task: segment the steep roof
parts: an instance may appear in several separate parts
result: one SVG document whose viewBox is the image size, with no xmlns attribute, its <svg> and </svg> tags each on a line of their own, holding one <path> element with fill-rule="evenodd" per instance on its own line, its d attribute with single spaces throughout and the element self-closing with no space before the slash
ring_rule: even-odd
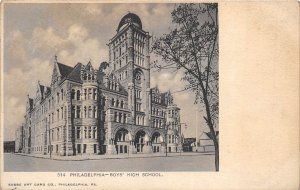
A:
<svg viewBox="0 0 300 190">
<path fill-rule="evenodd" d="M 121 20 L 118 26 L 117 31 L 119 31 L 121 27 L 131 22 L 131 23 L 136 24 L 141 30 L 142 28 L 142 24 L 141 20 L 138 15 L 137 15 L 133 13 L 129 13 L 125 15 Z"/>
<path fill-rule="evenodd" d="M 62 78 L 66 77 L 73 69 L 72 67 L 65 65 L 61 63 L 58 63 L 57 61 L 57 63 L 59 70 L 59 71 L 62 76 Z"/>
<path fill-rule="evenodd" d="M 80 75 L 82 65 L 81 63 L 77 63 L 74 67 L 75 68 L 72 68 L 71 72 L 68 74 L 66 78 L 71 80 L 74 81 L 78 82 L 82 82 Z"/>
</svg>

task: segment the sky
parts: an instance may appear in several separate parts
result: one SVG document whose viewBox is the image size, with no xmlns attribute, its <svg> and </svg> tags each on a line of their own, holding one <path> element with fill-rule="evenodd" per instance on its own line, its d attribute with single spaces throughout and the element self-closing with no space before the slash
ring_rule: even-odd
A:
<svg viewBox="0 0 300 190">
<path fill-rule="evenodd" d="M 25 111 L 27 94 L 34 96 L 37 86 L 38 80 L 42 85 L 50 86 L 54 57 L 56 55 L 59 62 L 73 67 L 79 62 L 86 64 L 90 59 L 95 69 L 98 68 L 101 62 L 108 61 L 108 49 L 107 44 L 112 37 L 116 34 L 116 30 L 121 18 L 129 12 L 137 14 L 141 19 L 144 31 L 149 31 L 150 35 L 159 36 L 168 32 L 171 25 L 171 12 L 174 8 L 175 4 L 86 4 L 79 3 L 73 4 L 51 4 L 47 3 L 43 4 L 24 4 L 6 3 L 4 6 L 4 65 L 3 69 L 4 85 L 4 140 L 14 140 L 15 136 L 15 129 L 24 122 Z M 182 127 L 182 131 L 185 137 L 195 137 L 196 131 L 199 137 L 203 131 L 208 131 L 202 116 L 205 113 L 199 109 L 199 105 L 194 105 L 194 94 L 189 92 L 173 93 L 175 103 L 181 108 L 181 117 Z M 167 91 L 176 92 L 182 90 L 185 84 L 182 80 L 182 72 L 175 73 L 167 71 L 158 72 L 153 70 L 151 73 L 151 87 L 158 86 L 161 92 Z M 159 58 L 151 56 L 151 63 Z"/>
</svg>

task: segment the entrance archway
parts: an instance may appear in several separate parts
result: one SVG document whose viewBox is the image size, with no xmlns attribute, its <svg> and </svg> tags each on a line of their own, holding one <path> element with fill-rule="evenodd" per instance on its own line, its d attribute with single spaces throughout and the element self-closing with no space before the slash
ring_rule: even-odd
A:
<svg viewBox="0 0 300 190">
<path fill-rule="evenodd" d="M 115 135 L 115 146 L 117 154 L 128 154 L 129 152 L 130 139 L 130 135 L 127 129 L 122 128 L 118 130 Z"/>
<path fill-rule="evenodd" d="M 161 136 L 159 132 L 154 132 L 151 138 L 152 149 L 153 153 L 156 153 L 161 152 L 161 142 L 163 142 L 162 136 Z"/>
</svg>

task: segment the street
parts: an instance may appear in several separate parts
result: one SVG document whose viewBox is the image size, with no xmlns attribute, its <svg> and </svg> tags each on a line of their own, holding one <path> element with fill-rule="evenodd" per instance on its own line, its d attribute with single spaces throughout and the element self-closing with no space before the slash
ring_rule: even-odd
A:
<svg viewBox="0 0 300 190">
<path fill-rule="evenodd" d="M 117 171 L 121 172 L 132 171 L 141 171 L 139 172 L 148 171 L 166 172 L 187 171 L 214 171 L 214 155 L 208 154 L 196 154 L 192 155 L 188 155 L 161 157 L 137 158 L 110 159 L 92 160 L 71 161 L 61 160 L 52 160 L 48 159 L 31 157 L 13 154 L 4 154 L 4 172 L 56 172 L 60 171 L 67 172 L 95 172 L 99 171 L 108 172 L 113 172 Z"/>
</svg>

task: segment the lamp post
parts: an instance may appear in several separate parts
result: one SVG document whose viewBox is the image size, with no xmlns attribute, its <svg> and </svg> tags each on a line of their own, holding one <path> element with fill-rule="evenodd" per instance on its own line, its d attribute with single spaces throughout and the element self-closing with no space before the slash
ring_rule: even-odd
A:
<svg viewBox="0 0 300 190">
<path fill-rule="evenodd" d="M 49 122 L 48 126 L 49 130 L 48 129 L 49 133 L 49 148 L 50 158 L 51 160 L 52 152 L 51 140 L 51 136 L 50 123 L 50 119 Z"/>
</svg>

